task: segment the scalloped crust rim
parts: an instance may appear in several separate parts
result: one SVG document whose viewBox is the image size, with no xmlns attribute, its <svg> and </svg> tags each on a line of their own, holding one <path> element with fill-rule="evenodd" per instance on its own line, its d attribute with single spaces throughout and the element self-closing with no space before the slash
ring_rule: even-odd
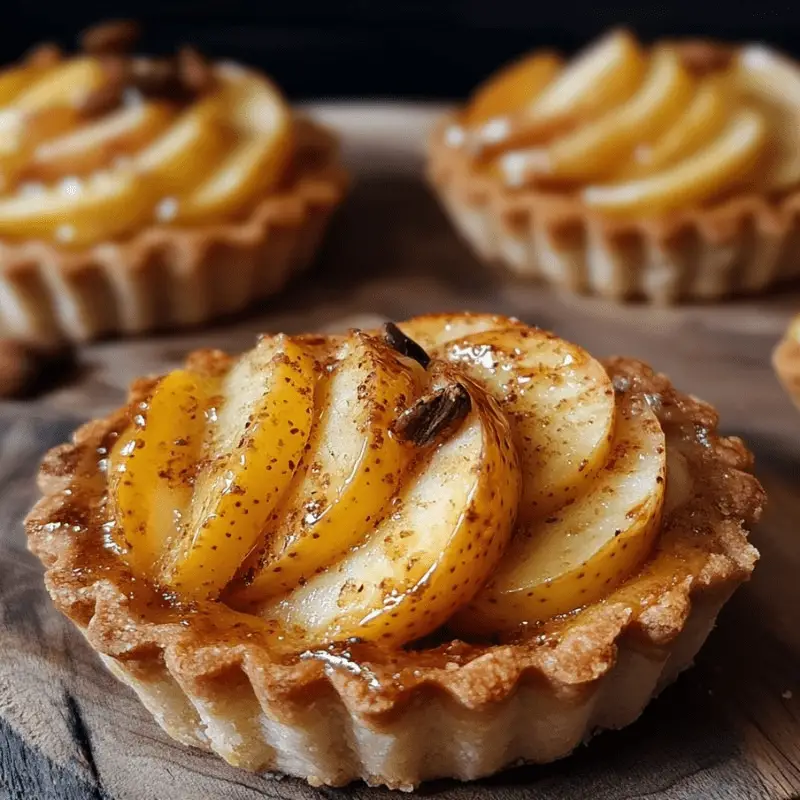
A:
<svg viewBox="0 0 800 800">
<path fill-rule="evenodd" d="M 97 479 L 97 448 L 127 423 L 127 409 L 80 428 L 72 443 L 50 451 L 39 474 L 43 497 L 26 520 L 30 548 L 46 565 L 46 584 L 57 608 L 74 621 L 111 670 L 137 693 L 162 727 L 180 742 L 213 750 L 232 764 L 255 770 L 278 770 L 320 784 L 341 785 L 357 778 L 402 789 L 435 777 L 474 779 L 520 760 L 546 762 L 565 755 L 598 729 L 622 727 L 636 718 L 652 696 L 690 664 L 731 592 L 750 576 L 759 554 L 747 541 L 746 528 L 758 519 L 765 496 L 750 471 L 753 459 L 740 440 L 716 435 L 717 413 L 705 403 L 673 390 L 667 379 L 635 360 L 613 359 L 605 363 L 619 391 L 634 391 L 654 404 L 673 448 L 688 470 L 689 496 L 665 516 L 655 554 L 641 571 L 599 603 L 544 627 L 539 634 L 517 643 L 479 646 L 455 642 L 435 650 L 380 653 L 361 661 L 338 659 L 326 651 L 290 659 L 278 658 L 258 639 L 261 621 L 212 602 L 198 605 L 190 620 L 158 620 L 129 599 L 146 591 L 102 546 L 101 530 L 91 522 L 90 506 L 103 494 L 104 481 Z M 154 384 L 151 379 L 133 385 L 131 403 L 147 395 Z M 213 351 L 199 358 L 220 359 Z"/>
</svg>

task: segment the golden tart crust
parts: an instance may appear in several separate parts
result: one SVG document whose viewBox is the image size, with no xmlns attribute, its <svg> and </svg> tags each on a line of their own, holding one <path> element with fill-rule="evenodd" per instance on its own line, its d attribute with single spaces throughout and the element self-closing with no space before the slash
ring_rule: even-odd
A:
<svg viewBox="0 0 800 800">
<path fill-rule="evenodd" d="M 474 779 L 521 761 L 544 762 L 563 757 L 598 729 L 622 727 L 635 719 L 651 698 L 689 666 L 728 596 L 750 575 L 759 554 L 747 541 L 746 529 L 760 516 L 764 492 L 750 472 L 753 458 L 739 439 L 719 437 L 715 409 L 674 389 L 667 379 L 636 360 L 616 358 L 605 363 L 617 391 L 636 394 L 657 411 L 673 457 L 669 467 L 667 504 L 655 550 L 643 568 L 601 602 L 528 631 L 524 637 L 496 643 L 467 643 L 442 636 L 414 649 L 387 651 L 358 643 L 286 656 L 269 651 L 262 620 L 207 600 L 180 609 L 136 579 L 104 545 L 97 512 L 105 492 L 105 476 L 96 468 L 115 432 L 126 426 L 130 407 L 150 394 L 154 380 L 142 380 L 133 385 L 129 406 L 79 429 L 72 442 L 48 453 L 38 478 L 44 496 L 26 520 L 30 548 L 46 565 L 46 585 L 58 609 L 74 621 L 111 671 L 134 689 L 168 734 L 187 744 L 212 750 L 233 764 L 254 770 L 278 770 L 318 784 L 341 785 L 356 779 L 406 789 L 434 777 Z M 220 352 L 200 351 L 191 358 L 209 368 L 225 368 L 230 360 Z"/>
<path fill-rule="evenodd" d="M 769 194 L 747 184 L 710 202 L 646 216 L 615 217 L 586 206 L 578 192 L 549 190 L 534 186 L 510 187 L 478 164 L 464 149 L 449 143 L 449 132 L 460 119 L 459 111 L 445 116 L 435 127 L 428 142 L 427 177 L 455 228 L 483 259 L 500 264 L 522 277 L 536 279 L 573 292 L 597 295 L 619 301 L 635 299 L 664 305 L 689 300 L 712 300 L 731 295 L 757 293 L 798 276 L 797 234 L 800 229 L 800 193 L 795 185 Z M 701 76 L 729 62 L 737 50 L 730 46 L 698 39 L 664 43 L 678 51 L 688 71 Z"/>
</svg>

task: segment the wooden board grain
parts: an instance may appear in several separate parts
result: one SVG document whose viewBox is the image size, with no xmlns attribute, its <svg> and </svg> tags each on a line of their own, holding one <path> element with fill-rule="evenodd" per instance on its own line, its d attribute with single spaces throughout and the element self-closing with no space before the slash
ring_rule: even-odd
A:
<svg viewBox="0 0 800 800">
<path fill-rule="evenodd" d="M 495 310 L 552 328 L 603 356 L 618 352 L 644 358 L 672 376 L 676 384 L 714 403 L 721 411 L 724 430 L 742 435 L 757 455 L 758 473 L 770 495 L 769 511 L 752 538 L 763 554 L 754 578 L 726 607 L 696 666 L 648 708 L 642 719 L 625 731 L 606 733 L 568 759 L 550 766 L 521 768 L 468 786 L 439 781 L 421 791 L 451 800 L 541 798 L 545 800 L 628 800 L 635 797 L 656 800 L 782 800 L 800 795 L 800 416 L 783 395 L 769 364 L 770 351 L 800 299 L 798 292 L 720 305 L 657 310 L 637 306 L 621 308 L 585 298 L 560 297 L 543 288 L 518 283 L 480 265 L 457 240 L 419 178 L 420 142 L 431 113 L 411 107 L 326 107 L 317 111 L 344 133 L 347 154 L 361 178 L 334 227 L 317 267 L 271 304 L 250 315 L 203 330 L 125 342 L 101 342 L 86 349 L 78 380 L 34 401 L 0 405 L 0 799 L 7 800 L 209 800 L 213 798 L 311 800 L 339 796 L 341 791 L 312 789 L 301 782 L 235 771 L 215 757 L 183 748 L 164 735 L 132 694 L 113 680 L 73 628 L 53 610 L 42 585 L 40 565 L 25 550 L 20 521 L 36 496 L 33 478 L 42 451 L 66 438 L 76 424 L 119 403 L 132 376 L 172 368 L 191 347 L 212 345 L 236 351 L 250 346 L 257 331 L 332 329 L 441 309 Z M 385 800 L 391 793 L 355 784 L 345 794 L 364 800 Z"/>
</svg>

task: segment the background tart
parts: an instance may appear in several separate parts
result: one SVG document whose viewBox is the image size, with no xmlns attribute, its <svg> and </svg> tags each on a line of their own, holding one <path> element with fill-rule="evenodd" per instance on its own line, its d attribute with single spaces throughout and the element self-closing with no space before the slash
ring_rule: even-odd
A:
<svg viewBox="0 0 800 800">
<path fill-rule="evenodd" d="M 5 130 L 0 163 L 0 335 L 35 341 L 90 339 L 106 335 L 194 325 L 236 311 L 279 290 L 293 274 L 308 264 L 346 185 L 333 136 L 318 126 L 294 115 L 276 87 L 265 76 L 230 63 L 210 64 L 188 47 L 169 59 L 131 55 L 136 30 L 124 24 L 93 28 L 84 37 L 84 52 L 68 57 L 48 45 L 0 73 L 0 126 Z"/>
<path fill-rule="evenodd" d="M 256 770 L 274 769 L 336 786 L 357 778 L 403 788 L 437 777 L 476 778 L 520 760 L 546 762 L 565 755 L 597 729 L 620 727 L 634 720 L 652 697 L 692 661 L 728 596 L 752 571 L 758 553 L 747 543 L 746 528 L 759 516 L 764 492 L 749 472 L 753 459 L 739 439 L 718 437 L 716 413 L 707 404 L 675 391 L 667 380 L 636 360 L 611 359 L 597 375 L 589 356 L 549 334 L 502 317 L 455 315 L 414 319 L 399 326 L 434 356 L 432 365 L 384 350 L 386 340 L 362 332 L 343 337 L 268 337 L 237 362 L 217 352 L 200 352 L 169 378 L 137 382 L 126 407 L 77 431 L 73 443 L 50 452 L 39 475 L 44 496 L 27 520 L 30 547 L 47 565 L 47 586 L 58 608 L 74 621 L 113 672 L 134 689 L 165 730 L 184 743 L 213 750 L 233 764 Z M 665 440 L 667 465 L 666 493 L 650 517 L 657 520 L 647 552 L 629 563 L 623 575 L 585 603 L 529 615 L 529 625 L 487 612 L 479 600 L 497 589 L 503 554 L 486 551 L 491 574 L 452 603 L 463 608 L 470 602 L 489 627 L 475 626 L 456 615 L 437 619 L 432 635 L 404 648 L 398 645 L 424 632 L 424 615 L 399 612 L 417 623 L 410 632 L 375 637 L 362 618 L 359 641 L 349 637 L 350 602 L 344 594 L 340 628 L 310 627 L 301 613 L 290 627 L 263 602 L 244 595 L 264 588 L 241 575 L 220 595 L 235 569 L 211 554 L 196 560 L 196 547 L 214 534 L 213 525 L 159 559 L 136 556 L 149 540 L 135 520 L 120 532 L 109 517 L 109 504 L 143 511 L 127 493 L 148 483 L 114 488 L 120 459 L 132 457 L 130 471 L 147 470 L 148 439 L 138 447 L 135 415 L 154 413 L 145 435 L 159 438 L 154 409 L 170 397 L 198 397 L 191 381 L 222 379 L 229 390 L 280 369 L 295 375 L 273 399 L 302 409 L 309 355 L 339 381 L 370 358 L 379 359 L 385 381 L 416 381 L 393 411 L 405 420 L 414 448 L 430 444 L 408 421 L 414 392 L 429 381 L 457 379 L 473 398 L 471 409 L 456 416 L 432 451 L 422 450 L 410 483 L 415 485 L 451 452 L 467 447 L 479 421 L 502 432 L 518 399 L 508 394 L 487 402 L 473 384 L 489 352 L 502 356 L 498 334 L 529 349 L 530 342 L 540 345 L 564 392 L 577 387 L 578 376 L 609 385 L 614 407 L 638 409 L 648 422 L 646 435 Z M 546 520 L 567 513 L 624 461 L 630 446 L 605 448 L 604 435 L 582 437 L 581 446 L 603 451 L 598 463 L 579 467 L 588 484 L 576 488 L 555 465 L 548 480 L 575 494 L 568 499 L 549 499 L 527 480 L 519 490 L 515 519 L 537 519 L 539 505 L 549 505 Z M 160 491 L 169 488 L 196 436 L 186 424 L 197 417 L 197 404 L 174 402 L 187 421 L 168 461 L 177 472 L 163 475 Z M 537 455 L 516 441 L 515 451 L 491 463 L 512 481 Z M 237 390 L 232 422 L 274 419 L 268 405 L 247 417 L 248 395 Z M 314 429 L 294 414 L 283 447 L 293 448 L 291 436 L 314 442 Z M 452 590 L 477 571 L 447 571 L 429 584 Z M 626 556 L 624 535 L 613 538 L 605 567 Z M 234 456 L 259 442 L 258 424 L 234 446 Z M 212 459 L 194 492 L 212 483 L 223 465 Z M 416 584 L 417 608 L 443 609 Z M 250 483 L 240 475 L 231 477 L 246 509 Z M 475 525 L 487 508 L 507 508 L 490 500 L 463 518 Z M 214 506 L 229 521 L 244 522 L 243 512 Z M 347 564 L 354 555 L 327 553 L 326 563 Z M 386 406 L 368 385 L 358 399 Z M 490 531 L 506 530 L 502 513 L 490 521 Z M 581 403 L 564 401 L 565 413 L 580 414 Z M 482 534 L 468 538 L 474 548 L 488 547 Z M 261 567 L 290 552 L 279 546 Z M 214 399 L 215 416 L 225 417 L 227 406 Z M 142 565 L 158 566 L 143 583 Z M 445 566 L 453 539 L 447 539 L 442 552 Z M 655 472 L 650 487 L 663 486 L 663 476 Z M 308 580 L 300 573 L 292 579 L 302 589 Z M 517 365 L 510 374 L 525 378 L 525 370 Z M 615 424 L 618 438 L 628 417 Z M 585 585 L 577 574 L 571 588 Z M 469 470 L 480 483 L 482 470 Z M 291 608 L 303 608 L 298 594 Z M 468 350 L 478 359 L 464 362 Z"/>
<path fill-rule="evenodd" d="M 459 231 L 487 259 L 501 262 L 520 275 L 537 278 L 568 289 L 622 300 L 635 298 L 664 303 L 760 291 L 797 274 L 796 227 L 800 173 L 795 132 L 800 111 L 800 65 L 760 44 L 735 47 L 695 41 L 658 43 L 646 49 L 625 31 L 614 31 L 568 62 L 551 52 L 534 52 L 489 78 L 463 107 L 440 122 L 430 140 L 428 170 L 430 181 Z"/>
</svg>

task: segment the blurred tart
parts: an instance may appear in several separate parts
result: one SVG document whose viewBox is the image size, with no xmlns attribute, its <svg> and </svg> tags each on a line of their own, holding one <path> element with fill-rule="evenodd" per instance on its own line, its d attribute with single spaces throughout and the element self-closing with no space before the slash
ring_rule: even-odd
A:
<svg viewBox="0 0 800 800">
<path fill-rule="evenodd" d="M 638 361 L 619 358 L 602 363 L 559 337 L 502 316 L 460 314 L 423 317 L 373 332 L 352 331 L 342 336 L 266 336 L 237 360 L 216 351 L 197 351 L 182 370 L 134 384 L 128 406 L 77 431 L 73 442 L 49 453 L 39 476 L 44 497 L 26 520 L 30 547 L 47 566 L 46 585 L 57 607 L 73 620 L 115 675 L 132 687 L 165 730 L 181 742 L 214 751 L 236 766 L 299 775 L 315 784 L 341 785 L 357 778 L 404 789 L 439 776 L 473 780 L 520 761 L 546 762 L 566 755 L 598 729 L 624 727 L 691 662 L 732 591 L 749 577 L 758 555 L 747 539 L 747 527 L 758 518 L 764 498 L 742 441 L 717 435 L 717 413 Z"/>
<path fill-rule="evenodd" d="M 428 170 L 431 182 L 457 228 L 484 258 L 502 262 L 517 273 L 573 290 L 618 299 L 637 298 L 662 303 L 760 291 L 799 273 L 800 147 L 800 65 L 761 45 L 733 47 L 698 41 L 660 43 L 646 49 L 626 31 L 614 31 L 568 62 L 551 52 L 534 52 L 489 78 L 466 103 L 439 123 L 430 141 Z"/>
<path fill-rule="evenodd" d="M 793 318 L 782 339 L 773 352 L 773 366 L 785 390 L 796 406 L 800 409 L 800 315 Z"/>
<path fill-rule="evenodd" d="M 106 335 L 194 325 L 238 310 L 280 289 L 291 275 L 308 263 L 345 186 L 334 140 L 326 131 L 294 115 L 277 89 L 265 76 L 231 63 L 210 64 L 188 47 L 171 59 L 131 55 L 137 30 L 128 23 L 115 23 L 94 28 L 85 35 L 82 53 L 67 57 L 48 45 L 0 75 L 0 335 L 32 340 L 84 340 Z"/>
</svg>

